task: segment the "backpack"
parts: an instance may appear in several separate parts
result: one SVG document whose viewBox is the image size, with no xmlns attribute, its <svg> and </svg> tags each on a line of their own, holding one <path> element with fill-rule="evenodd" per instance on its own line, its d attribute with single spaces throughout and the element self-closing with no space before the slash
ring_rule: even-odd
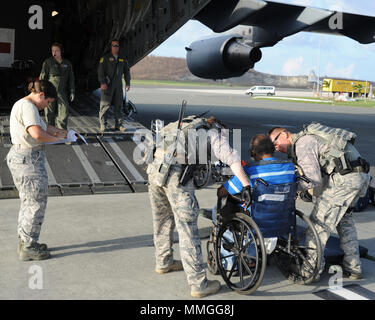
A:
<svg viewBox="0 0 375 320">
<path fill-rule="evenodd" d="M 298 139 L 305 135 L 313 135 L 322 143 L 326 146 L 324 151 L 319 158 L 320 165 L 327 174 L 331 174 L 335 170 L 343 172 L 348 169 L 346 161 L 350 161 L 357 160 L 360 155 L 354 146 L 356 135 L 355 133 L 339 128 L 333 128 L 317 123 L 312 123 L 307 126 L 300 132 L 293 137 L 293 144 L 295 144 Z M 349 159 L 345 158 L 349 157 Z"/>
</svg>

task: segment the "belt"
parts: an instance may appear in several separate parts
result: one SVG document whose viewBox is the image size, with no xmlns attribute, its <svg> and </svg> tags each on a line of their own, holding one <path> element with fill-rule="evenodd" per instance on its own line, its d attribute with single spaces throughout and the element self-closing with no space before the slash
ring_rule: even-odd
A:
<svg viewBox="0 0 375 320">
<path fill-rule="evenodd" d="M 16 150 L 22 150 L 37 151 L 41 151 L 45 150 L 45 146 L 44 144 L 42 145 L 30 147 L 31 146 L 26 146 L 18 144 L 13 144 L 13 148 Z"/>
</svg>

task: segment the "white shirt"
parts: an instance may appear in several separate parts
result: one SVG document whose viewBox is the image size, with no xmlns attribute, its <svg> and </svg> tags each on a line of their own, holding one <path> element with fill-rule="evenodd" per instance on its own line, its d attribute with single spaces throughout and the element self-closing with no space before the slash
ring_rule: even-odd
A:
<svg viewBox="0 0 375 320">
<path fill-rule="evenodd" d="M 21 145 L 25 147 L 32 147 L 42 145 L 43 143 L 36 140 L 27 132 L 27 128 L 33 125 L 39 126 L 45 131 L 47 130 L 47 126 L 43 119 L 40 117 L 39 112 L 36 106 L 30 101 L 24 98 L 22 98 L 16 102 L 12 108 L 10 118 L 10 132 L 12 144 L 17 145 Z"/>
</svg>

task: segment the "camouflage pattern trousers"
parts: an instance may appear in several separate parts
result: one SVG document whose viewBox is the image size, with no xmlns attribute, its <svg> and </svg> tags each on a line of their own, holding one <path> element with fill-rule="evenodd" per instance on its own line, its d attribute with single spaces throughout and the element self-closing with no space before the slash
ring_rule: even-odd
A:
<svg viewBox="0 0 375 320">
<path fill-rule="evenodd" d="M 330 234 L 336 230 L 340 239 L 340 246 L 344 253 L 343 265 L 345 270 L 352 272 L 361 272 L 361 264 L 359 254 L 359 247 L 356 228 L 352 215 L 352 210 L 347 209 L 354 207 L 359 198 L 364 196 L 367 190 L 371 176 L 365 173 L 353 173 L 342 175 L 335 173 L 330 176 L 327 184 L 320 195 L 316 198 L 315 203 L 310 219 L 314 225 L 320 239 L 323 253 Z M 309 247 L 316 247 L 313 243 L 311 234 L 308 233 L 305 237 Z M 324 256 L 323 258 L 320 272 L 322 272 L 324 267 Z"/>
<path fill-rule="evenodd" d="M 158 166 L 151 166 L 151 170 L 148 170 L 149 176 L 149 195 L 153 217 L 154 237 L 156 264 L 156 268 L 165 268 L 172 264 L 173 260 L 173 233 L 176 226 L 177 228 L 181 260 L 187 277 L 188 284 L 193 288 L 204 290 L 207 286 L 206 270 L 205 272 L 197 223 L 199 206 L 194 193 L 194 187 L 192 179 L 184 187 L 179 183 L 179 179 L 181 171 L 181 166 L 175 165 L 172 169 L 166 187 L 160 187 L 160 180 L 158 176 Z"/>
<path fill-rule="evenodd" d="M 48 178 L 46 168 L 46 158 L 44 147 L 40 147 L 25 149 L 13 146 L 10 150 L 7 156 L 7 163 L 13 178 L 14 183 L 19 193 L 21 204 L 18 219 L 18 234 L 22 241 L 26 243 L 39 240 L 39 237 L 46 210 L 48 193 Z"/>
</svg>

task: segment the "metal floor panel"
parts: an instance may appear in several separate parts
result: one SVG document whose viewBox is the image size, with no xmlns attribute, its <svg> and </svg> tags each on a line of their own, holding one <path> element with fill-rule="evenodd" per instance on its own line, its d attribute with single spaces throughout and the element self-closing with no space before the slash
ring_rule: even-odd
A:
<svg viewBox="0 0 375 320">
<path fill-rule="evenodd" d="M 99 181 L 95 183 L 108 184 L 128 184 L 126 180 L 122 176 L 111 159 L 102 147 L 96 138 L 90 137 L 85 140 L 88 142 L 88 145 L 83 144 L 71 146 L 77 150 L 81 150 L 84 156 L 85 155 L 91 166 L 93 172 L 91 173 L 94 177 L 96 173 L 96 179 L 99 179 Z"/>
<path fill-rule="evenodd" d="M 7 155 L 11 147 L 11 144 L 10 137 L 2 137 L 0 145 L 0 189 L 6 188 L 10 188 L 14 187 L 13 179 L 9 169 L 7 165 L 6 158 Z"/>
<path fill-rule="evenodd" d="M 65 184 L 88 184 L 92 182 L 79 158 L 74 150 L 71 145 L 60 144 L 56 145 L 50 145 L 46 147 L 47 160 L 53 174 L 58 185 Z"/>
<path fill-rule="evenodd" d="M 137 184 L 144 185 L 147 183 L 147 175 L 145 170 L 140 166 L 135 163 L 133 159 L 133 152 L 136 145 L 128 136 L 122 135 L 123 136 L 105 137 L 98 137 L 98 138 L 110 154 L 112 158 L 116 163 L 124 174 L 129 182 L 133 185 Z"/>
<path fill-rule="evenodd" d="M 125 138 L 111 136 L 98 138 L 90 136 L 86 138 L 88 145 L 81 142 L 68 145 L 64 144 L 48 145 L 46 148 L 47 159 L 46 164 L 48 175 L 50 196 L 59 196 L 93 194 L 142 192 L 147 191 L 145 176 L 139 173 L 140 168 L 136 166 L 132 160 L 128 159 L 134 150 L 125 148 L 134 148 L 135 144 L 127 139 L 126 145 L 118 145 L 116 141 L 123 142 Z M 9 135 L 1 138 L 0 151 L 0 198 L 18 198 L 18 193 L 13 182 L 11 174 L 7 166 L 5 158 L 11 146 Z M 107 145 L 111 153 L 118 156 L 110 155 L 100 142 L 99 139 L 108 139 Z M 116 160 L 122 164 L 118 167 Z"/>
<path fill-rule="evenodd" d="M 47 161 L 46 165 L 48 174 L 49 196 L 62 196 L 66 195 L 141 192 L 147 191 L 147 174 L 143 169 L 134 163 L 132 154 L 136 145 L 131 139 L 133 131 L 143 127 L 139 122 L 124 120 L 125 133 L 111 130 L 101 133 L 99 129 L 98 113 L 99 109 L 99 98 L 91 94 L 81 94 L 70 108 L 70 115 L 67 128 L 76 130 L 85 136 L 88 146 L 81 141 L 68 145 L 62 144 L 46 146 Z M 7 166 L 5 158 L 11 146 L 9 127 L 9 115 L 0 115 L 0 198 L 18 198 L 18 192 L 15 188 L 11 174 Z M 114 123 L 112 110 L 109 111 L 109 127 Z M 43 111 L 39 114 L 43 117 Z"/>
<path fill-rule="evenodd" d="M 99 129 L 99 124 L 98 117 L 83 115 L 78 112 L 73 108 L 70 109 L 71 113 L 71 117 L 69 117 L 69 124 L 68 122 L 69 128 L 70 128 L 74 129 L 81 133 L 97 133 Z"/>
</svg>

